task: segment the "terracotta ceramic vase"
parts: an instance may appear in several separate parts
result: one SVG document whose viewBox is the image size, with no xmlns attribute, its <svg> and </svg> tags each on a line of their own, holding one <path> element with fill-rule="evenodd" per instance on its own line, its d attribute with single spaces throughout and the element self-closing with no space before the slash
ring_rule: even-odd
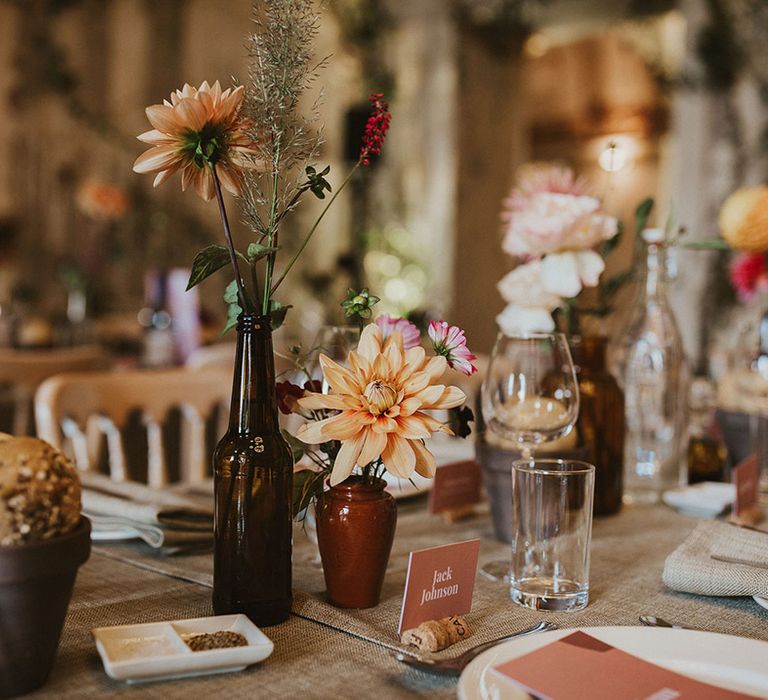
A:
<svg viewBox="0 0 768 700">
<path fill-rule="evenodd" d="M 390 494 L 384 491 L 385 483 L 381 478 L 367 484 L 362 477 L 353 476 L 324 493 L 317 503 L 317 535 L 329 603 L 341 608 L 370 608 L 378 604 L 393 542 L 397 517 L 396 502 Z"/>
<path fill-rule="evenodd" d="M 27 693 L 42 686 L 46 681 L 52 668 L 78 568 L 88 559 L 90 552 L 90 520 L 84 517 L 73 532 L 47 540 L 12 546 L 0 547 L 0 698 L 8 698 Z"/>
</svg>

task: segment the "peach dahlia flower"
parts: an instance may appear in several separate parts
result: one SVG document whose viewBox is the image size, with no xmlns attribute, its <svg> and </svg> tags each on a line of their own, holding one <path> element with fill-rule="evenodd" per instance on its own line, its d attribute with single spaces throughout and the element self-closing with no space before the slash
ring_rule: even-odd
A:
<svg viewBox="0 0 768 700">
<path fill-rule="evenodd" d="M 169 101 L 147 107 L 146 112 L 153 129 L 136 137 L 141 141 L 154 146 L 137 158 L 132 169 L 138 173 L 157 173 L 154 183 L 155 188 L 181 169 L 182 191 L 192 184 L 199 196 L 208 201 L 215 196 L 212 166 L 216 166 L 216 172 L 224 188 L 236 195 L 242 194 L 242 169 L 259 167 L 253 156 L 256 151 L 255 145 L 247 135 L 248 121 L 240 115 L 244 94 L 242 86 L 222 91 L 218 80 L 211 87 L 206 80 L 197 88 L 185 84 L 183 89 L 171 93 Z"/>
<path fill-rule="evenodd" d="M 331 394 L 310 394 L 299 400 L 301 407 L 312 410 L 327 409 L 340 411 L 330 418 L 304 424 L 295 437 L 308 444 L 317 444 L 332 440 L 342 441 L 331 475 L 331 486 L 340 483 L 350 475 L 356 465 L 364 466 L 380 457 L 389 472 L 400 478 L 409 478 L 414 471 L 428 478 L 434 475 L 436 466 L 435 459 L 422 442 L 438 431 L 453 434 L 446 425 L 426 414 L 425 410 L 454 408 L 461 405 L 467 397 L 457 388 L 436 383 L 446 371 L 448 364 L 444 356 L 427 357 L 422 346 L 404 350 L 402 335 L 396 331 L 383 340 L 381 329 L 375 324 L 368 324 L 363 331 L 357 350 L 349 353 L 347 369 L 324 355 L 320 355 L 320 363 Z"/>
</svg>

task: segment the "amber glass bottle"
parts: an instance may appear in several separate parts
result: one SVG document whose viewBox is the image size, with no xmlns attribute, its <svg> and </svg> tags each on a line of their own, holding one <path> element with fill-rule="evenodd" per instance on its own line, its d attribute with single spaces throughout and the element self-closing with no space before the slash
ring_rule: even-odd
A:
<svg viewBox="0 0 768 700">
<path fill-rule="evenodd" d="M 279 430 L 274 365 L 270 323 L 267 318 L 244 314 L 239 317 L 237 348 L 229 428 L 215 450 L 213 460 L 215 482 L 214 573 L 213 607 L 216 614 L 245 613 L 256 625 L 263 626 L 279 623 L 287 618 L 291 609 L 292 523 L 291 507 L 293 462 L 291 450 Z"/>
<path fill-rule="evenodd" d="M 580 444 L 589 449 L 589 456 L 584 458 L 595 466 L 594 505 L 594 515 L 609 515 L 617 513 L 621 509 L 623 488 L 623 456 L 625 433 L 624 395 L 616 380 L 606 369 L 607 338 L 599 336 L 583 336 L 570 339 L 572 353 L 577 369 L 580 397 L 579 417 L 576 425 Z"/>
</svg>

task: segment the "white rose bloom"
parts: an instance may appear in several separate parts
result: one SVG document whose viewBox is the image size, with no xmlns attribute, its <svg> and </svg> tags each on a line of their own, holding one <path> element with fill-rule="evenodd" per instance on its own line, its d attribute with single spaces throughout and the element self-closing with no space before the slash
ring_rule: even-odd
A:
<svg viewBox="0 0 768 700">
<path fill-rule="evenodd" d="M 571 298 L 577 296 L 581 291 L 583 286 L 590 287 L 596 286 L 605 266 L 604 262 L 600 255 L 590 250 L 583 251 L 552 253 L 544 257 L 541 262 L 541 274 L 543 287 L 549 293 L 558 295 L 564 298 Z"/>
<path fill-rule="evenodd" d="M 520 335 L 536 332 L 544 332 L 548 333 L 554 331 L 555 325 L 549 310 L 545 308 L 525 307 L 510 303 L 501 313 L 497 315 L 496 320 L 502 333 L 509 336 Z"/>
<path fill-rule="evenodd" d="M 535 260 L 524 264 L 520 265 L 506 275 L 497 285 L 499 291 L 503 299 L 510 304 L 531 308 L 545 308 L 553 310 L 562 304 L 562 298 L 545 288 L 542 272 L 542 260 Z"/>
</svg>

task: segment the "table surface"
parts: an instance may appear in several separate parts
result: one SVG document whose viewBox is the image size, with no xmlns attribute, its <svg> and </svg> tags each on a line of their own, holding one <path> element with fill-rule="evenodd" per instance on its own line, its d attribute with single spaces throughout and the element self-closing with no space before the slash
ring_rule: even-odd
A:
<svg viewBox="0 0 768 700">
<path fill-rule="evenodd" d="M 229 697 L 362 697 L 403 698 L 421 696 L 440 698 L 456 697 L 456 681 L 421 673 L 400 665 L 392 656 L 399 643 L 396 631 L 408 557 L 410 550 L 477 537 L 481 537 L 480 563 L 508 556 L 508 546 L 494 541 L 487 511 L 463 522 L 449 524 L 427 512 L 425 499 L 400 503 L 397 534 L 380 605 L 368 611 L 342 611 L 324 601 L 322 572 L 316 560 L 316 548 L 298 527 L 295 536 L 294 573 L 295 598 L 293 613 L 287 622 L 264 630 L 276 647 L 271 658 L 242 672 L 131 686 L 107 678 L 90 634 L 94 627 L 206 616 L 211 614 L 211 555 L 160 558 L 138 544 L 95 545 L 90 559 L 79 573 L 54 669 L 47 685 L 27 698 L 67 698 L 132 696 L 144 698 L 210 697 L 213 693 L 227 693 Z M 660 582 L 664 559 L 698 523 L 663 506 L 626 508 L 618 517 L 596 519 L 593 532 L 590 604 L 579 613 L 542 614 L 511 604 L 505 586 L 478 576 L 472 612 L 466 616 L 474 636 L 447 651 L 451 655 L 481 642 L 528 626 L 545 617 L 563 628 L 596 625 L 637 625 L 639 614 L 653 614 L 694 627 L 768 641 L 768 613 L 749 598 L 710 598 L 674 593 Z"/>
</svg>

